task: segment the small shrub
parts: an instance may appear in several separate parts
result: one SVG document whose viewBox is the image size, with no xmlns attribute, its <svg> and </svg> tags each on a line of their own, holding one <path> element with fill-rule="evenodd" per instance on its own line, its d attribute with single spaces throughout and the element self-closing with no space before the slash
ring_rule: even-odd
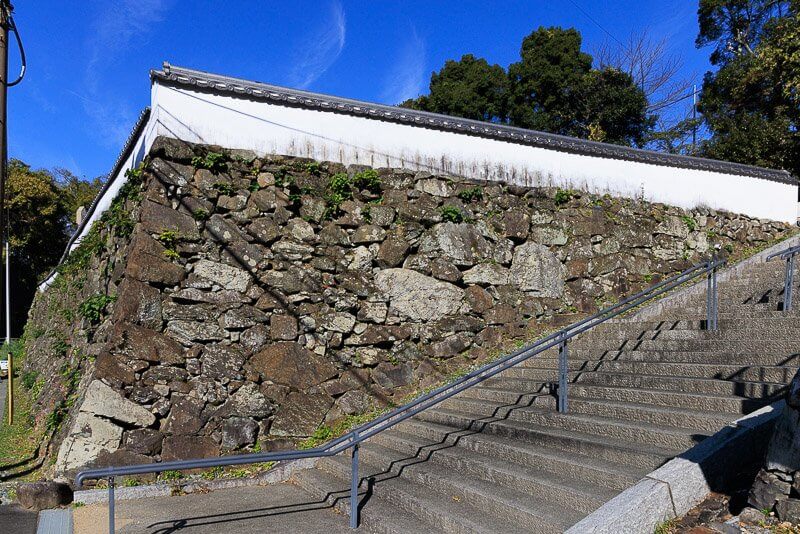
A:
<svg viewBox="0 0 800 534">
<path fill-rule="evenodd" d="M 382 184 L 377 172 L 373 169 L 367 169 L 354 175 L 352 181 L 353 185 L 360 190 L 364 190 L 365 189 L 375 193 L 379 192 Z"/>
<path fill-rule="evenodd" d="M 163 245 L 167 248 L 173 248 L 178 244 L 179 237 L 176 231 L 172 230 L 165 229 L 157 236 L 157 240 Z"/>
<path fill-rule="evenodd" d="M 215 182 L 212 187 L 216 190 L 222 195 L 229 196 L 235 196 L 235 190 L 231 184 L 227 182 Z"/>
<path fill-rule="evenodd" d="M 94 323 L 99 321 L 108 305 L 116 300 L 116 296 L 102 294 L 98 294 L 90 297 L 80 304 L 78 310 L 80 315 Z"/>
<path fill-rule="evenodd" d="M 696 229 L 697 225 L 696 221 L 692 217 L 688 216 L 682 216 L 681 218 L 689 230 L 689 231 L 693 231 Z"/>
<path fill-rule="evenodd" d="M 480 186 L 476 186 L 474 187 L 465 189 L 461 191 L 458 195 L 460 199 L 467 203 L 483 199 L 483 188 Z"/>
<path fill-rule="evenodd" d="M 197 208 L 199 209 L 194 210 L 193 215 L 194 219 L 200 221 L 204 221 L 208 219 L 210 215 L 208 211 L 202 208 Z"/>
<path fill-rule="evenodd" d="M 311 162 L 307 162 L 304 167 L 305 171 L 310 174 L 315 176 L 319 176 L 321 171 L 321 165 L 317 162 L 313 161 Z"/>
<path fill-rule="evenodd" d="M 457 207 L 451 206 L 443 206 L 440 211 L 441 211 L 442 220 L 446 222 L 459 223 L 464 222 L 464 217 L 461 211 Z"/>
<path fill-rule="evenodd" d="M 157 236 L 157 240 L 165 246 L 164 256 L 171 260 L 176 260 L 180 258 L 180 256 L 176 248 L 180 238 L 178 234 L 173 230 L 164 230 Z"/>
<path fill-rule="evenodd" d="M 349 177 L 344 173 L 337 173 L 330 178 L 324 197 L 326 204 L 326 209 L 324 217 L 328 219 L 335 217 L 340 211 L 341 205 L 343 202 L 352 198 L 352 183 Z"/>
<path fill-rule="evenodd" d="M 192 157 L 192 165 L 196 168 L 201 168 L 209 170 L 215 173 L 226 171 L 228 167 L 228 159 L 225 154 L 214 152 L 207 152 L 203 157 L 199 156 Z"/>
<path fill-rule="evenodd" d="M 275 179 L 275 185 L 280 188 L 293 186 L 295 183 L 295 178 L 287 173 L 286 169 L 280 169 L 274 173 Z"/>
<path fill-rule="evenodd" d="M 561 206 L 567 203 L 575 196 L 575 192 L 571 190 L 567 189 L 563 189 L 559 188 L 556 192 L 554 199 L 554 201 L 557 206 Z"/>
</svg>

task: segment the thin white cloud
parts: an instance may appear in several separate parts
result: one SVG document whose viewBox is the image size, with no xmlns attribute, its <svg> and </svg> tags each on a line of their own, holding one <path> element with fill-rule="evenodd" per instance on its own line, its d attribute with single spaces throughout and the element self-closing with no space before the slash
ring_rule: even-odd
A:
<svg viewBox="0 0 800 534">
<path fill-rule="evenodd" d="M 427 80 L 426 61 L 426 48 L 424 40 L 417 34 L 416 29 L 412 27 L 407 40 L 402 47 L 394 64 L 387 74 L 384 83 L 384 88 L 381 94 L 381 101 L 392 105 L 397 104 L 407 99 L 416 97 L 423 92 Z"/>
<path fill-rule="evenodd" d="M 306 35 L 304 44 L 295 55 L 292 68 L 289 74 L 289 79 L 292 86 L 303 89 L 307 88 L 319 78 L 339 57 L 345 45 L 346 37 L 346 19 L 343 7 L 338 0 L 333 0 L 330 15 L 321 26 L 315 27 Z"/>
<path fill-rule="evenodd" d="M 107 79 L 106 69 L 124 53 L 148 36 L 154 25 L 162 21 L 173 0 L 123 0 L 115 2 L 98 3 L 98 12 L 90 24 L 92 31 L 86 45 L 88 51 L 84 74 L 83 94 L 69 91 L 81 100 L 85 112 L 93 124 L 93 128 L 107 146 L 119 146 L 125 141 L 136 118 L 136 114 L 125 101 L 106 88 L 100 90 L 100 80 Z"/>
</svg>

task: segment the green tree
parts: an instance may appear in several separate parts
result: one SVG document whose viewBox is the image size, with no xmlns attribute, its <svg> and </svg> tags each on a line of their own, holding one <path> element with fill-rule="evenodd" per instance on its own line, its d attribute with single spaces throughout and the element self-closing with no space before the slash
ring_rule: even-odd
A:
<svg viewBox="0 0 800 534">
<path fill-rule="evenodd" d="M 569 135 L 573 133 L 575 120 L 574 106 L 586 75 L 591 71 L 593 57 L 581 51 L 581 35 L 576 29 L 548 28 L 541 27 L 523 39 L 520 52 L 521 60 L 508 66 L 511 85 L 511 97 L 509 107 L 509 115 L 512 124 L 522 127 Z"/>
<path fill-rule="evenodd" d="M 432 73 L 429 89 L 431 93 L 400 103 L 404 107 L 486 121 L 505 121 L 508 81 L 504 68 L 498 65 L 490 65 L 484 58 L 477 58 L 471 54 L 465 54 L 459 61 L 447 60 L 440 71 Z"/>
<path fill-rule="evenodd" d="M 401 103 L 405 107 L 487 121 L 505 123 L 526 128 L 615 143 L 641 145 L 654 122 L 647 112 L 647 99 L 630 75 L 616 68 L 592 69 L 592 56 L 581 51 L 581 35 L 576 29 L 540 28 L 523 39 L 520 61 L 509 66 L 507 73 L 500 65 L 490 65 L 486 60 L 467 54 L 458 61 L 448 60 L 440 71 L 432 74 L 429 94 Z"/>
<path fill-rule="evenodd" d="M 62 168 L 56 168 L 53 172 L 57 186 L 61 193 L 61 201 L 67 211 L 70 222 L 73 226 L 76 222 L 76 211 L 80 207 L 88 208 L 95 198 L 103 185 L 103 179 L 98 177 L 91 180 L 85 180 L 78 177 L 69 170 Z"/>
<path fill-rule="evenodd" d="M 711 136 L 701 147 L 702 154 L 708 157 L 789 170 L 800 175 L 800 107 L 798 103 L 798 83 L 800 58 L 798 54 L 800 29 L 800 2 L 753 0 L 701 0 L 699 11 L 700 31 L 697 41 L 698 46 L 714 46 L 710 59 L 719 69 L 705 75 L 699 107 Z"/>
<path fill-rule="evenodd" d="M 68 239 L 67 212 L 54 178 L 50 172 L 33 169 L 21 161 L 12 159 L 9 163 L 9 172 L 6 188 L 9 229 L 9 243 L 11 250 L 11 309 L 12 333 L 20 333 L 25 321 L 27 312 L 39 281 L 59 260 Z"/>
</svg>

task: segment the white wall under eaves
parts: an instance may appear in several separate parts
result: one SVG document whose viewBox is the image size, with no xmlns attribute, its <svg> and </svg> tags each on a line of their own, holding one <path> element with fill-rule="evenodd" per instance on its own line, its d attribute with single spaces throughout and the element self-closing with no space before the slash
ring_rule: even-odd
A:
<svg viewBox="0 0 800 534">
<path fill-rule="evenodd" d="M 756 217 L 795 223 L 798 216 L 798 186 L 752 177 L 579 155 L 503 141 L 331 112 L 313 110 L 196 91 L 154 83 L 152 96 L 158 134 L 197 143 L 214 144 L 229 148 L 250 149 L 257 153 L 287 154 L 350 164 L 356 163 L 379 167 L 399 167 L 443 173 L 469 178 L 502 181 L 519 185 L 554 185 L 644 199 L 689 208 L 701 205 Z"/>
<path fill-rule="evenodd" d="M 480 137 L 326 111 L 319 111 L 178 88 L 154 82 L 152 86 L 150 118 L 126 159 L 118 169 L 83 229 L 70 246 L 69 253 L 78 246 L 95 221 L 101 217 L 126 181 L 125 172 L 140 163 L 158 136 L 166 136 L 196 143 L 219 145 L 231 149 L 248 149 L 260 154 L 285 154 L 343 163 L 422 170 L 474 179 L 498 181 L 525 186 L 548 185 L 573 188 L 665 203 L 689 209 L 701 205 L 756 217 L 792 223 L 798 221 L 798 186 L 759 178 L 580 155 Z M 53 282 L 54 274 L 40 285 L 40 291 Z"/>
</svg>

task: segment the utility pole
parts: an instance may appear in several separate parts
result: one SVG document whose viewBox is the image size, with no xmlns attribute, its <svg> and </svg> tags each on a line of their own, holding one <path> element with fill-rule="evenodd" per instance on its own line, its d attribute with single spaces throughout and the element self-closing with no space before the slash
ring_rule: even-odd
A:
<svg viewBox="0 0 800 534">
<path fill-rule="evenodd" d="M 693 93 L 692 97 L 693 101 L 692 118 L 692 154 L 694 154 L 696 149 L 696 140 L 697 126 L 696 122 L 697 102 L 697 89 L 696 84 L 693 87 Z"/>
<path fill-rule="evenodd" d="M 4 246 L 5 254 L 5 287 L 6 347 L 8 351 L 8 380 L 7 384 L 8 394 L 8 425 L 13 424 L 13 378 L 14 374 L 13 359 L 10 348 L 10 332 L 9 299 L 10 288 L 8 284 L 9 269 L 8 225 L 5 194 L 6 190 L 7 164 L 7 101 L 8 77 L 8 46 L 9 32 L 13 7 L 8 0 L 0 0 L 0 74 L 1 78 L 0 83 L 0 238 Z"/>
</svg>

